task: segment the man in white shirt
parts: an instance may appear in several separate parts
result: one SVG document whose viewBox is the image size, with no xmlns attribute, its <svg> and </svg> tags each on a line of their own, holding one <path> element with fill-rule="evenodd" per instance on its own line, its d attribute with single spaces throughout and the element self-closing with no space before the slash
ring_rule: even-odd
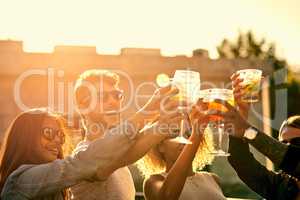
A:
<svg viewBox="0 0 300 200">
<path fill-rule="evenodd" d="M 182 115 L 176 111 L 178 105 L 176 101 L 169 98 L 178 93 L 178 89 L 170 87 L 158 89 L 142 109 L 135 114 L 136 124 L 135 128 L 137 133 L 143 128 L 146 122 L 152 121 L 159 116 L 157 125 L 147 130 L 143 134 L 139 134 L 128 151 L 124 155 L 123 159 L 117 159 L 114 165 L 109 167 L 107 171 L 99 170 L 94 180 L 88 180 L 75 185 L 71 189 L 73 199 L 78 200 L 90 199 L 105 200 L 131 200 L 135 198 L 135 190 L 132 177 L 127 166 L 140 158 L 154 145 L 171 136 L 173 131 L 169 129 L 157 131 L 157 128 L 162 124 L 171 126 L 180 122 Z M 86 134 L 84 140 L 79 143 L 74 151 L 76 153 L 85 150 L 93 140 L 103 137 L 107 131 L 120 123 L 120 113 L 123 97 L 123 91 L 119 89 L 119 76 L 111 71 L 103 70 L 88 70 L 81 74 L 76 83 L 75 92 L 77 105 L 79 112 L 82 117 Z M 164 106 L 164 110 L 175 111 L 163 113 L 161 107 L 163 102 L 167 102 Z M 106 159 L 114 160 L 114 152 L 112 151 L 110 156 Z"/>
</svg>

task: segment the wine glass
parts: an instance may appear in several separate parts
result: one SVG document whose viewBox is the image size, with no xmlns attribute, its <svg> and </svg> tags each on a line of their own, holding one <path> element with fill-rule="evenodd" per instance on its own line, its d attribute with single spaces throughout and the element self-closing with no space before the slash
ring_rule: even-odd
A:
<svg viewBox="0 0 300 200">
<path fill-rule="evenodd" d="M 168 75 L 164 74 L 159 74 L 156 79 L 157 84 L 161 87 L 164 87 L 170 84 L 171 84 L 179 89 L 179 93 L 173 97 L 171 98 L 175 99 L 181 103 L 182 103 L 178 108 L 184 115 L 188 117 L 188 113 L 191 107 L 197 100 L 197 96 L 196 92 L 200 90 L 200 73 L 198 72 L 187 70 L 176 70 L 173 78 L 169 78 Z M 177 138 L 171 139 L 175 142 L 186 144 L 191 144 L 191 142 L 183 136 L 187 127 L 185 127 L 186 123 L 186 119 L 181 120 L 180 129 L 180 136 L 176 137 Z M 184 106 L 183 104 L 184 101 Z"/>
</svg>

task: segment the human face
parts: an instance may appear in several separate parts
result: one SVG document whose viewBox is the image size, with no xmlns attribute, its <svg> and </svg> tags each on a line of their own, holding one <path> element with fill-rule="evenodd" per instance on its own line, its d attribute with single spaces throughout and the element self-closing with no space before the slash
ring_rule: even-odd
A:
<svg viewBox="0 0 300 200">
<path fill-rule="evenodd" d="M 89 119 L 90 119 L 95 122 L 99 122 L 107 125 L 109 127 L 108 128 L 117 124 L 119 120 L 119 112 L 121 108 L 121 104 L 123 99 L 123 91 L 119 89 L 120 88 L 116 85 L 111 84 L 111 83 L 104 82 L 101 84 L 94 84 L 94 86 L 97 92 L 97 101 L 95 109 L 88 114 Z"/>
<path fill-rule="evenodd" d="M 300 140 L 299 142 L 300 136 L 300 129 L 294 127 L 288 126 L 284 126 L 281 130 L 280 132 L 279 139 L 281 142 L 294 144 L 295 145 L 299 145 L 300 147 Z"/>
<path fill-rule="evenodd" d="M 46 162 L 50 162 L 55 160 L 59 158 L 59 155 L 62 155 L 62 146 L 64 142 L 64 133 L 62 132 L 58 122 L 52 117 L 46 117 L 44 121 L 43 122 L 41 129 L 38 134 L 39 134 L 38 140 L 36 144 L 36 152 L 38 157 L 42 160 Z"/>
</svg>

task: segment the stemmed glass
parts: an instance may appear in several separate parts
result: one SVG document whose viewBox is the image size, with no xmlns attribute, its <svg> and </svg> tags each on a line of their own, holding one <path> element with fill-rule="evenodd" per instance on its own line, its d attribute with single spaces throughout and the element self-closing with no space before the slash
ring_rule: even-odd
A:
<svg viewBox="0 0 300 200">
<path fill-rule="evenodd" d="M 187 115 L 192 105 L 196 102 L 195 93 L 196 92 L 200 90 L 200 73 L 195 71 L 187 70 L 176 70 L 173 78 L 168 80 L 169 82 L 170 83 L 179 89 L 179 93 L 173 97 L 171 97 L 179 101 L 181 105 L 177 108 L 185 115 Z M 180 136 L 177 137 L 173 139 L 176 142 L 186 144 L 191 144 L 191 142 L 183 136 L 185 131 L 185 120 L 184 118 L 181 122 L 180 129 Z M 162 75 L 160 79 L 158 76 L 157 82 L 161 87 L 163 82 L 162 80 L 168 81 L 165 75 Z"/>
</svg>

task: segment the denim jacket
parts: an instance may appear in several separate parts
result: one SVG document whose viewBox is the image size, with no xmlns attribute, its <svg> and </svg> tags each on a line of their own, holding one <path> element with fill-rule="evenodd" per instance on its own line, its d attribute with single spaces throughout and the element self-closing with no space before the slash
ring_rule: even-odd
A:
<svg viewBox="0 0 300 200">
<path fill-rule="evenodd" d="M 1 194 L 1 200 L 23 200 L 27 199 L 42 200 L 63 200 L 63 190 L 77 184 L 81 181 L 94 177 L 97 171 L 101 169 L 105 170 L 111 166 L 114 160 L 119 159 L 123 156 L 134 143 L 136 134 L 133 126 L 127 120 L 115 128 L 108 130 L 104 137 L 96 140 L 91 143 L 86 150 L 78 152 L 63 159 L 39 165 L 22 165 L 11 174 L 6 181 Z"/>
</svg>

